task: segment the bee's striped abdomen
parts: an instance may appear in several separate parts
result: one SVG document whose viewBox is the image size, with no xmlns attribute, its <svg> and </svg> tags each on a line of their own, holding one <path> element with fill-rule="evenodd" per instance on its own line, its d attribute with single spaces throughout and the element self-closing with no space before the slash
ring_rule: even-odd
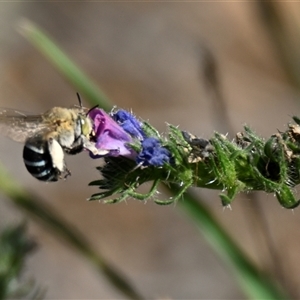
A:
<svg viewBox="0 0 300 300">
<path fill-rule="evenodd" d="M 61 172 L 57 168 L 53 167 L 53 163 L 49 150 L 47 141 L 43 140 L 44 139 L 38 137 L 34 137 L 27 140 L 24 146 L 23 153 L 23 157 L 26 168 L 30 174 L 39 180 L 44 181 L 57 181 Z"/>
</svg>

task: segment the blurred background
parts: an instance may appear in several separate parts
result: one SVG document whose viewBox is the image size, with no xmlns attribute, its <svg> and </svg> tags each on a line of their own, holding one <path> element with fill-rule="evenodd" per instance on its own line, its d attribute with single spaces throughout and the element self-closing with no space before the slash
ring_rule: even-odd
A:
<svg viewBox="0 0 300 300">
<path fill-rule="evenodd" d="M 66 52 L 94 81 L 118 107 L 132 110 L 138 116 L 148 121 L 160 131 L 165 131 L 167 122 L 205 138 L 209 138 L 215 130 L 233 137 L 246 124 L 265 137 L 285 129 L 293 114 L 300 115 L 300 66 L 300 3 L 265 4 L 258 2 L 179 3 L 123 2 L 106 3 L 88 2 L 40 2 L 16 2 L 0 4 L 0 69 L 1 107 L 8 107 L 40 114 L 53 106 L 70 106 L 77 103 L 76 92 L 54 69 L 16 30 L 21 18 L 27 18 L 46 30 Z M 97 202 L 87 202 L 86 198 L 98 190 L 86 185 L 99 177 L 95 168 L 101 162 L 89 159 L 86 153 L 66 158 L 73 175 L 68 180 L 49 184 L 39 182 L 26 172 L 22 159 L 22 145 L 0 137 L 0 159 L 12 175 L 25 187 L 33 191 L 87 237 L 109 260 L 120 269 L 146 298 L 189 299 L 235 299 L 244 297 L 227 265 L 218 257 L 187 218 L 175 205 L 163 206 L 131 200 L 115 205 L 107 205 Z M 263 193 L 239 195 L 232 205 L 232 210 L 222 208 L 217 191 L 198 189 L 197 193 L 232 236 L 257 264 L 277 278 L 295 298 L 300 298 L 299 279 L 299 259 L 300 239 L 297 230 L 300 224 L 299 209 L 292 211 L 281 208 L 274 196 Z M 26 276 L 31 276 L 47 289 L 46 299 L 102 299 L 123 297 L 104 278 L 100 277 L 89 263 L 66 244 L 35 223 L 30 221 L 29 231 L 38 243 L 39 247 L 26 263 Z M 23 220 L 26 216 L 1 195 L 0 200 L 0 227 Z"/>
</svg>

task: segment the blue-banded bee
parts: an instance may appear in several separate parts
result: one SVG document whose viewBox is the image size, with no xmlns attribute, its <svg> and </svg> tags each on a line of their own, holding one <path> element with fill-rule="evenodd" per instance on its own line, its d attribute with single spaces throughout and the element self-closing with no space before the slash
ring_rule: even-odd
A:
<svg viewBox="0 0 300 300">
<path fill-rule="evenodd" d="M 15 141 L 24 143 L 23 156 L 24 163 L 29 173 L 39 180 L 52 182 L 56 181 L 60 178 L 65 178 L 71 174 L 65 163 L 64 157 L 64 153 L 73 155 L 79 153 L 84 149 L 88 149 L 95 154 L 99 154 L 99 150 L 97 149 L 92 141 L 93 135 L 93 127 L 91 119 L 89 118 L 87 109 L 82 107 L 79 95 L 78 96 L 80 107 L 69 108 L 55 107 L 40 115 L 28 115 L 16 110 L 8 109 L 0 109 L 0 131 Z"/>
</svg>

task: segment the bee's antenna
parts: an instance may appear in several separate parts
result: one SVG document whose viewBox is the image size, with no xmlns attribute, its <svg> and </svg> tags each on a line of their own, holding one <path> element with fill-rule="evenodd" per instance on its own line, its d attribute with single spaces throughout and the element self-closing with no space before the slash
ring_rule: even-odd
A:
<svg viewBox="0 0 300 300">
<path fill-rule="evenodd" d="M 95 106 L 89 109 L 86 115 L 87 115 L 93 110 L 98 107 L 99 107 L 99 105 L 95 105 Z"/>
<path fill-rule="evenodd" d="M 76 95 L 77 93 L 77 96 L 79 103 L 80 108 L 83 108 L 82 103 L 81 97 L 79 93 L 77 91 Z M 95 105 L 94 107 L 90 108 L 86 114 L 87 115 L 94 109 L 98 107 L 100 105 Z"/>
<path fill-rule="evenodd" d="M 76 92 L 79 103 L 80 108 L 82 108 L 82 102 L 80 94 L 77 92 L 77 94 Z"/>
</svg>

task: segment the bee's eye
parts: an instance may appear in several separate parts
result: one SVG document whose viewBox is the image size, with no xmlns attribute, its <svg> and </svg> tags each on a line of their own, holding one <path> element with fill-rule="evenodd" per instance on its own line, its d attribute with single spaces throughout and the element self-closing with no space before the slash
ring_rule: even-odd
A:
<svg viewBox="0 0 300 300">
<path fill-rule="evenodd" d="M 80 119 L 81 125 L 81 130 L 83 135 L 87 136 L 89 133 L 90 135 L 91 127 L 89 123 L 86 119 Z"/>
</svg>

